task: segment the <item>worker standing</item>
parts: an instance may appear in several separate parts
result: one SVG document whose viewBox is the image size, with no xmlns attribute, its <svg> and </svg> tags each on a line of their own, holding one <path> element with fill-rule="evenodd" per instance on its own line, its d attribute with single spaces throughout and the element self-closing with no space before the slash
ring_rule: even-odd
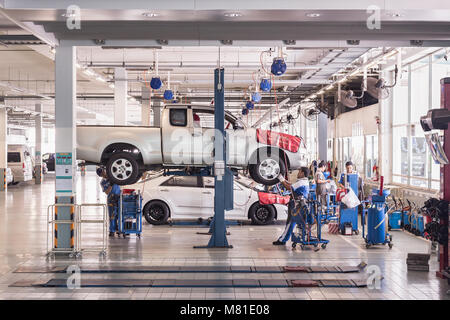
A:
<svg viewBox="0 0 450 320">
<path fill-rule="evenodd" d="M 315 174 L 316 190 L 317 199 L 320 203 L 323 209 L 327 204 L 327 185 L 330 181 L 325 178 L 324 173 L 325 170 L 327 166 L 325 161 L 321 161 L 318 166 L 317 170 Z"/>
<path fill-rule="evenodd" d="M 109 236 L 113 237 L 118 230 L 118 203 L 120 195 L 120 187 L 116 184 L 111 184 L 107 177 L 106 171 L 102 168 L 98 168 L 96 172 L 98 176 L 102 178 L 100 184 L 104 193 L 107 195 L 107 204 L 110 223 L 109 224 Z"/>
<path fill-rule="evenodd" d="M 360 201 L 363 200 L 364 196 L 364 192 L 363 187 L 364 189 L 364 184 L 363 180 L 357 171 L 354 170 L 354 165 L 352 161 L 347 161 L 345 165 L 346 171 L 346 172 L 341 174 L 340 181 L 339 179 L 338 183 L 341 188 L 347 188 L 347 175 L 350 174 L 357 174 L 358 178 L 358 197 Z"/>
<path fill-rule="evenodd" d="M 279 175 L 278 178 L 284 187 L 291 190 L 291 198 L 288 204 L 288 216 L 284 232 L 282 234 L 272 245 L 284 245 L 290 238 L 295 226 L 295 222 L 292 219 L 292 212 L 294 208 L 295 204 L 294 200 L 295 196 L 301 196 L 307 199 L 309 194 L 309 182 L 308 178 L 309 174 L 309 169 L 306 167 L 301 167 L 298 172 L 297 176 L 298 180 L 293 184 L 291 184 L 285 180 L 282 174 Z"/>
</svg>

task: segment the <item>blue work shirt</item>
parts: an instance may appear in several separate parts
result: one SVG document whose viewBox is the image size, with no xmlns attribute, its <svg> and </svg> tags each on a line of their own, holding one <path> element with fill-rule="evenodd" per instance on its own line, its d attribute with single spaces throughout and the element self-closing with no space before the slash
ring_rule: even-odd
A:
<svg viewBox="0 0 450 320">
<path fill-rule="evenodd" d="M 309 194 L 309 180 L 306 178 L 302 178 L 295 182 L 292 186 L 292 188 L 295 194 L 299 196 L 303 196 L 306 200 L 308 198 Z"/>
<path fill-rule="evenodd" d="M 117 184 L 113 184 L 110 192 L 107 196 L 108 200 L 110 200 L 111 199 L 113 195 L 120 195 L 121 191 L 119 186 Z M 103 192 L 107 192 L 106 191 L 111 185 L 110 181 L 106 179 L 102 179 L 100 185 L 101 183 L 101 185 Z"/>
</svg>

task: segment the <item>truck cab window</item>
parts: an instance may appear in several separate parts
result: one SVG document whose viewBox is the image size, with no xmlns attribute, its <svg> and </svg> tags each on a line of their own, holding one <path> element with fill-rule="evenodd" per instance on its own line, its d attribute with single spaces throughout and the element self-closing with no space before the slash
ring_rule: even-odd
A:
<svg viewBox="0 0 450 320">
<path fill-rule="evenodd" d="M 185 109 L 171 109 L 169 119 L 170 117 L 170 123 L 172 126 L 176 126 L 185 127 L 187 124 L 187 110 Z"/>
</svg>

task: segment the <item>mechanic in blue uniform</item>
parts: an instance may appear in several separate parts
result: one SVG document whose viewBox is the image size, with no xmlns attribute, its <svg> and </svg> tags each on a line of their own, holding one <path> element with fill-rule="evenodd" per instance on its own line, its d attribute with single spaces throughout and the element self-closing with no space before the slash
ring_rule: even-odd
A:
<svg viewBox="0 0 450 320">
<path fill-rule="evenodd" d="M 297 176 L 298 180 L 293 184 L 288 183 L 281 174 L 278 177 L 283 186 L 290 190 L 294 193 L 291 198 L 290 202 L 288 204 L 288 216 L 284 232 L 282 234 L 272 245 L 284 245 L 290 238 L 296 224 L 292 219 L 292 212 L 294 208 L 295 204 L 293 197 L 298 197 L 300 196 L 307 199 L 309 195 L 309 182 L 308 178 L 309 174 L 309 169 L 306 167 L 301 167 L 298 172 Z"/>
<path fill-rule="evenodd" d="M 102 178 L 100 183 L 102 190 L 107 196 L 107 204 L 110 222 L 109 225 L 109 236 L 113 237 L 116 231 L 118 231 L 118 203 L 120 196 L 120 187 L 116 184 L 111 184 L 107 177 L 106 171 L 102 168 L 97 168 L 96 172 L 98 176 Z"/>
<path fill-rule="evenodd" d="M 347 180 L 345 175 L 352 174 L 357 174 L 358 178 L 358 195 L 359 200 L 363 200 L 364 196 L 364 184 L 363 180 L 357 171 L 354 170 L 354 166 L 353 162 L 349 161 L 347 161 L 345 165 L 346 169 L 346 172 L 341 174 L 340 180 L 338 181 L 338 185 L 342 188 L 346 188 L 349 186 L 345 185 Z"/>
</svg>

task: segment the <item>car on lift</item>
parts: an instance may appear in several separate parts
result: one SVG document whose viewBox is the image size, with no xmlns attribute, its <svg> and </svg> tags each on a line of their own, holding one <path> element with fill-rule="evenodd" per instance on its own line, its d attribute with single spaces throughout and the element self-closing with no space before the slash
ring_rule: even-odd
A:
<svg viewBox="0 0 450 320">
<path fill-rule="evenodd" d="M 160 175 L 152 178 L 142 180 L 134 185 L 126 186 L 122 188 L 138 190 L 141 192 L 143 199 L 143 215 L 148 223 L 154 225 L 159 225 L 166 224 L 171 219 L 206 219 L 214 216 L 214 177 L 190 176 L 168 176 Z M 234 180 L 234 209 L 225 212 L 225 219 L 244 220 L 250 219 L 253 225 L 266 225 L 271 223 L 275 220 L 282 220 L 287 218 L 287 210 L 286 206 L 280 205 L 262 205 L 259 203 L 258 192 L 263 190 L 263 186 L 257 184 L 253 181 L 241 175 L 237 175 Z"/>
<path fill-rule="evenodd" d="M 197 169 L 212 165 L 214 160 L 214 108 L 204 106 L 172 104 L 163 107 L 160 127 L 137 126 L 77 126 L 77 158 L 83 160 L 88 164 L 105 165 L 109 181 L 119 185 L 128 185 L 137 182 L 144 172 L 151 170 L 159 170 L 163 168 L 186 168 Z M 244 123 L 229 112 L 225 112 L 225 124 L 228 148 L 227 165 L 235 171 L 247 168 L 253 180 L 261 184 L 270 185 L 278 183 L 279 173 L 284 174 L 289 170 L 294 170 L 306 165 L 306 150 L 304 142 L 300 137 L 256 128 L 248 128 Z"/>
</svg>

